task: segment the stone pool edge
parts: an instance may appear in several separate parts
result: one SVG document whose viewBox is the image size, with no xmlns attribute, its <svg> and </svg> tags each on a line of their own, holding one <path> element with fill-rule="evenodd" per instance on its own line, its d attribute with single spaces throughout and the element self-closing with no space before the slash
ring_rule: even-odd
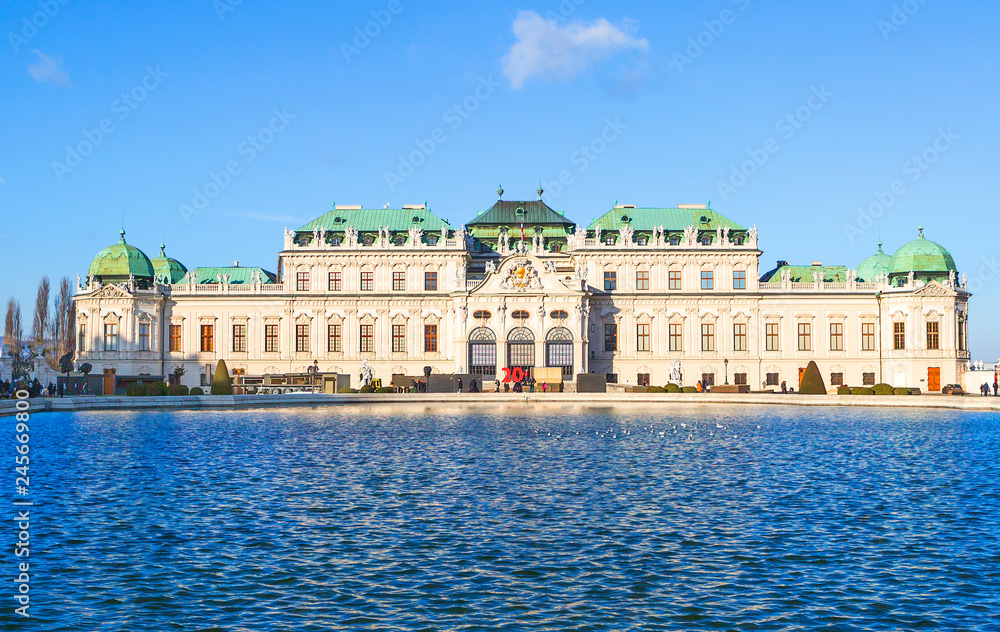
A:
<svg viewBox="0 0 1000 632">
<path fill-rule="evenodd" d="M 263 395 L 152 397 L 133 398 L 125 397 L 94 397 L 38 398 L 28 400 L 31 413 L 113 410 L 135 411 L 152 410 L 215 410 L 363 404 L 411 404 L 425 406 L 432 404 L 477 404 L 498 402 L 543 404 L 549 403 L 613 405 L 622 404 L 741 405 L 760 405 L 881 408 L 921 408 L 975 411 L 1000 411 L 1000 398 L 943 396 L 935 395 L 907 396 L 878 396 L 713 394 L 654 394 L 642 393 L 620 394 L 580 394 L 576 393 L 554 394 L 529 393 L 511 394 L 482 393 L 478 394 L 437 394 L 429 395 L 409 394 Z M 0 417 L 18 413 L 15 400 L 0 400 Z"/>
</svg>

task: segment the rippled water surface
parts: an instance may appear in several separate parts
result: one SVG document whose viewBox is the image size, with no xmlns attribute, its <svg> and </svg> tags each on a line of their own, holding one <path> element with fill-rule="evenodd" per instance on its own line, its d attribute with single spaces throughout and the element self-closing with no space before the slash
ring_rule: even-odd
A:
<svg viewBox="0 0 1000 632">
<path fill-rule="evenodd" d="M 946 412 L 781 408 L 533 406 L 511 404 L 440 410 L 418 407 L 365 407 L 226 412 L 46 414 L 33 418 L 32 620 L 27 627 L 45 631 L 232 630 L 979 630 L 1000 629 L 1000 415 Z"/>
</svg>

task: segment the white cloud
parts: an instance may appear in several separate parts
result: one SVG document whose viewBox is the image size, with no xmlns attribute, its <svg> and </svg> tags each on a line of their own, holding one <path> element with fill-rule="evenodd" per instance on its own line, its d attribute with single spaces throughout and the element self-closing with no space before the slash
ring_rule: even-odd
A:
<svg viewBox="0 0 1000 632">
<path fill-rule="evenodd" d="M 539 77 L 566 82 L 597 63 L 622 52 L 647 50 L 649 46 L 648 40 L 636 38 L 602 18 L 592 23 L 578 21 L 562 24 L 556 20 L 544 18 L 534 11 L 521 11 L 513 23 L 512 30 L 517 40 L 504 59 L 504 72 L 515 89 L 520 89 L 530 78 Z"/>
<path fill-rule="evenodd" d="M 44 83 L 49 83 L 61 87 L 68 88 L 72 87 L 69 76 L 65 69 L 61 68 L 62 57 L 52 58 L 36 49 L 32 51 L 38 56 L 38 60 L 28 66 L 28 73 L 37 81 Z"/>
</svg>

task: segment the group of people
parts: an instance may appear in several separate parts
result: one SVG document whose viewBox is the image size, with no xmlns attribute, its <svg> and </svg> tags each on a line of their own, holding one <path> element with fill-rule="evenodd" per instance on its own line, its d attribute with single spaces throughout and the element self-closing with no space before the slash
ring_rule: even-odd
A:
<svg viewBox="0 0 1000 632">
<path fill-rule="evenodd" d="M 992 396 L 996 397 L 1000 395 L 1000 381 L 995 374 L 994 381 L 992 387 Z M 989 383 L 983 383 L 980 389 L 982 395 L 987 397 L 991 395 L 990 391 L 990 387 Z"/>
<path fill-rule="evenodd" d="M 36 378 L 29 382 L 16 382 L 9 380 L 3 380 L 0 384 L 0 399 L 14 399 L 19 390 L 27 390 L 31 398 L 55 396 L 56 392 L 56 385 L 52 384 L 44 385 Z"/>
<path fill-rule="evenodd" d="M 470 382 L 469 389 L 469 393 L 480 393 L 481 389 L 480 385 L 474 377 Z M 462 379 L 458 377 L 457 382 L 457 392 L 462 394 L 464 386 Z"/>
<path fill-rule="evenodd" d="M 504 393 L 514 392 L 515 393 L 523 393 L 527 387 L 527 392 L 533 393 L 536 392 L 536 386 L 540 389 L 542 393 L 546 393 L 549 389 L 547 382 L 543 381 L 539 387 L 534 378 L 528 377 L 526 380 L 507 382 L 496 381 L 495 390 L 496 393 L 501 392 L 501 384 Z"/>
</svg>

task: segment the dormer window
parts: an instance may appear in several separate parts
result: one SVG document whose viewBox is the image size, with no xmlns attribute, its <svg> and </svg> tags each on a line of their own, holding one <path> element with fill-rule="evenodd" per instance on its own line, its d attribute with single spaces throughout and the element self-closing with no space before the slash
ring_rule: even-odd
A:
<svg viewBox="0 0 1000 632">
<path fill-rule="evenodd" d="M 648 243 L 648 238 L 644 235 L 640 236 L 636 239 L 636 241 L 637 245 L 642 246 L 646 246 Z"/>
<path fill-rule="evenodd" d="M 394 241 L 394 245 L 396 246 L 400 246 L 400 247 L 405 245 L 405 239 L 406 238 L 401 235 L 395 237 Z"/>
<path fill-rule="evenodd" d="M 737 235 L 733 237 L 732 241 L 734 245 L 741 246 L 745 244 L 745 239 L 743 235 Z"/>
<path fill-rule="evenodd" d="M 374 238 L 370 235 L 365 235 L 362 242 L 364 246 L 372 246 L 374 242 Z"/>
<path fill-rule="evenodd" d="M 436 236 L 432 235 L 428 236 L 426 241 L 427 245 L 431 246 L 435 246 L 438 242 L 438 238 Z"/>
<path fill-rule="evenodd" d="M 711 246 L 713 242 L 713 240 L 711 236 L 710 235 L 706 235 L 701 238 L 701 244 L 704 246 Z"/>
<path fill-rule="evenodd" d="M 669 238 L 669 244 L 672 246 L 676 246 L 680 245 L 681 238 L 677 235 L 671 235 Z"/>
<path fill-rule="evenodd" d="M 342 242 L 340 237 L 334 236 L 331 240 L 331 245 L 336 246 L 340 246 Z"/>
<path fill-rule="evenodd" d="M 614 246 L 616 242 L 616 238 L 612 235 L 609 235 L 605 237 L 605 244 L 609 246 Z"/>
</svg>

